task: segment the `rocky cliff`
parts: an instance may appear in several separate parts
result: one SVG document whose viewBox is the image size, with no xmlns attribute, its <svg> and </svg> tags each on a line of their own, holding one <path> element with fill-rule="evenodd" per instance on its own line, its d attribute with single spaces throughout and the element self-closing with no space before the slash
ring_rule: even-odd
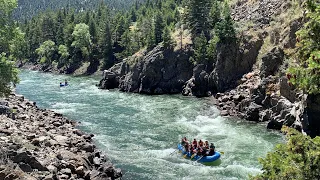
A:
<svg viewBox="0 0 320 180">
<path fill-rule="evenodd" d="M 142 52 L 141 54 L 130 57 L 123 62 L 114 66 L 104 73 L 104 77 L 100 82 L 99 87 L 103 89 L 109 89 L 118 87 L 121 91 L 148 94 L 175 94 L 180 93 L 185 82 L 192 77 L 193 64 L 188 60 L 192 53 L 191 50 L 178 51 L 174 51 L 171 49 L 165 49 L 162 45 L 158 45 L 151 52 Z"/>
<path fill-rule="evenodd" d="M 75 128 L 76 122 L 70 120 L 64 117 L 60 114 L 52 111 L 37 108 L 36 103 L 27 100 L 22 96 L 13 94 L 8 98 L 4 99 L 0 99 L 1 106 L 0 107 L 0 180 L 22 179 L 31 180 L 43 179 L 45 180 L 66 179 L 90 179 L 94 180 L 111 179 L 119 179 L 122 175 L 121 170 L 114 168 L 105 155 L 97 149 L 92 140 L 93 135 L 85 133 Z"/>
</svg>

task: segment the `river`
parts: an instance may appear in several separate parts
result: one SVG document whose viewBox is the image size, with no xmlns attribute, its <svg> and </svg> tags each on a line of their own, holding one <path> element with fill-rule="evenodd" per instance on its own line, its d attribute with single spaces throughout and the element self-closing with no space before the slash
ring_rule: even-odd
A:
<svg viewBox="0 0 320 180">
<path fill-rule="evenodd" d="M 196 179 L 223 179 L 228 180 L 247 179 L 249 174 L 256 174 L 261 172 L 261 166 L 258 162 L 258 157 L 263 157 L 278 143 L 283 142 L 283 137 L 279 132 L 267 130 L 264 125 L 250 123 L 233 118 L 219 117 L 219 111 L 205 99 L 200 99 L 175 95 L 150 96 L 119 92 L 115 90 L 100 90 L 94 85 L 98 83 L 98 78 L 88 77 L 77 77 L 44 73 L 26 70 L 22 70 L 20 74 L 21 82 L 17 85 L 16 92 L 37 103 L 38 107 L 50 109 L 62 113 L 67 117 L 80 122 L 79 128 L 84 131 L 95 134 L 95 140 L 98 147 L 106 153 L 115 166 L 123 170 L 125 180 L 164 179 L 183 179 L 187 180 Z M 179 154 L 174 152 L 177 144 L 183 136 L 206 140 L 214 143 L 218 151 L 223 151 L 222 164 L 217 167 L 209 167 L 183 158 Z M 59 83 L 65 79 L 69 81 L 69 86 L 60 88 Z"/>
</svg>

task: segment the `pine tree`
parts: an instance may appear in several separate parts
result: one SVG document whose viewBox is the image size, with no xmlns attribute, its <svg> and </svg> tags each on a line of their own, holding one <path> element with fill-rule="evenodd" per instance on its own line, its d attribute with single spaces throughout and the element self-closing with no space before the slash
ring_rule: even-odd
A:
<svg viewBox="0 0 320 180">
<path fill-rule="evenodd" d="M 89 30 L 91 37 L 92 43 L 95 44 L 97 43 L 98 39 L 96 24 L 94 20 L 95 19 L 90 18 L 89 23 Z"/>
<path fill-rule="evenodd" d="M 131 34 L 129 30 L 125 31 L 121 37 L 121 40 L 120 45 L 125 48 L 123 52 L 121 53 L 120 58 L 122 59 L 126 57 L 131 55 L 133 52 L 131 50 Z"/>
<path fill-rule="evenodd" d="M 132 8 L 130 12 L 130 18 L 132 22 L 136 22 L 137 21 L 137 17 L 135 9 Z"/>
<path fill-rule="evenodd" d="M 116 41 L 121 41 L 121 37 L 125 31 L 125 20 L 123 16 L 121 16 L 120 15 L 119 20 L 117 24 L 116 31 L 116 35 L 115 35 L 116 37 Z"/>
<path fill-rule="evenodd" d="M 189 26 L 192 32 L 194 38 L 202 33 L 203 31 L 207 39 L 208 37 L 209 39 L 210 29 L 210 22 L 209 15 L 211 7 L 211 1 L 209 0 L 187 0 L 186 19 Z"/>
<path fill-rule="evenodd" d="M 110 67 L 114 64 L 114 60 L 112 52 L 112 40 L 111 35 L 109 22 L 105 22 L 100 36 L 99 43 L 100 52 L 102 52 L 103 64 L 103 69 L 106 69 Z"/>
<path fill-rule="evenodd" d="M 152 49 L 155 45 L 155 40 L 154 33 L 151 33 L 147 35 L 146 39 L 146 43 L 147 49 Z"/>
<path fill-rule="evenodd" d="M 91 19 L 90 16 L 89 11 L 87 11 L 85 17 L 84 23 L 88 25 L 89 24 Z M 100 12 L 97 14 L 101 13 L 100 10 L 100 8 L 98 12 Z"/>
<path fill-rule="evenodd" d="M 163 44 L 165 48 L 169 48 L 173 46 L 173 44 L 174 44 L 171 36 L 170 31 L 168 27 L 165 27 L 163 33 Z"/>
<path fill-rule="evenodd" d="M 164 26 L 163 23 L 162 14 L 160 13 L 156 13 L 154 23 L 154 32 L 155 44 L 157 44 L 161 42 L 162 42 L 163 38 L 162 40 L 162 34 Z"/>
<path fill-rule="evenodd" d="M 219 38 L 216 36 L 214 36 L 209 42 L 209 44 L 207 48 L 207 53 L 208 61 L 214 63 L 216 61 L 216 57 L 217 53 L 216 50 L 216 46 L 219 41 Z"/>
<path fill-rule="evenodd" d="M 59 9 L 58 14 L 56 18 L 57 26 L 56 39 L 55 37 L 56 41 L 57 42 L 55 43 L 59 45 L 64 44 L 63 34 L 64 18 L 65 18 L 61 10 L 60 11 Z"/>
<path fill-rule="evenodd" d="M 233 19 L 232 21 L 230 10 L 227 4 L 226 4 L 224 8 L 224 17 L 221 21 L 216 24 L 215 32 L 216 32 L 220 40 L 220 42 L 225 43 L 231 43 L 229 44 L 236 42 L 236 33 L 234 28 Z"/>
<path fill-rule="evenodd" d="M 51 15 L 47 16 L 44 16 L 42 22 L 41 26 L 42 38 L 44 41 L 49 40 L 51 40 L 55 42 L 55 25 L 54 20 Z"/>
<path fill-rule="evenodd" d="M 215 27 L 216 23 L 218 23 L 221 19 L 221 9 L 220 2 L 217 0 L 213 0 L 213 4 L 210 12 L 210 18 L 211 28 L 213 29 Z"/>
<path fill-rule="evenodd" d="M 207 41 L 205 36 L 203 32 L 199 35 L 201 36 L 196 37 L 195 40 L 194 44 L 195 48 L 195 59 L 197 64 L 206 64 L 207 62 Z"/>
</svg>

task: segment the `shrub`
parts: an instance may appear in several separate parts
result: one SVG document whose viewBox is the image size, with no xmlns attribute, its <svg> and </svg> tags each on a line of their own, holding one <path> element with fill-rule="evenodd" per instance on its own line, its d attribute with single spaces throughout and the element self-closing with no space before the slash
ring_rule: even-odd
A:
<svg viewBox="0 0 320 180">
<path fill-rule="evenodd" d="M 269 152 L 265 158 L 259 160 L 263 167 L 263 173 L 254 177 L 250 177 L 250 179 L 257 180 L 282 180 L 293 179 L 297 180 L 314 179 L 320 179 L 320 136 L 312 139 L 308 136 L 306 136 L 296 130 L 287 127 L 283 127 L 282 131 L 286 133 L 287 143 L 285 144 L 278 144 L 275 148 L 273 152 Z"/>
</svg>

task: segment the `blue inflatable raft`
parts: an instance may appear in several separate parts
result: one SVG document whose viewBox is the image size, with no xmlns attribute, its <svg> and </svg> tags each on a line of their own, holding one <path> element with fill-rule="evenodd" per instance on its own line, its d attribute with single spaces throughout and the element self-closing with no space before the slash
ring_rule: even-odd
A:
<svg viewBox="0 0 320 180">
<path fill-rule="evenodd" d="M 220 160 L 221 155 L 220 152 L 216 151 L 214 155 L 210 156 L 202 156 L 196 155 L 190 160 L 192 160 L 196 161 L 205 165 L 212 166 L 217 166 L 221 164 L 221 158 Z M 189 152 L 186 152 L 181 144 L 178 144 L 178 148 L 179 152 L 187 158 L 191 158 L 192 156 L 193 155 Z"/>
<path fill-rule="evenodd" d="M 60 87 L 64 87 L 69 85 L 68 84 L 60 84 Z"/>
</svg>

